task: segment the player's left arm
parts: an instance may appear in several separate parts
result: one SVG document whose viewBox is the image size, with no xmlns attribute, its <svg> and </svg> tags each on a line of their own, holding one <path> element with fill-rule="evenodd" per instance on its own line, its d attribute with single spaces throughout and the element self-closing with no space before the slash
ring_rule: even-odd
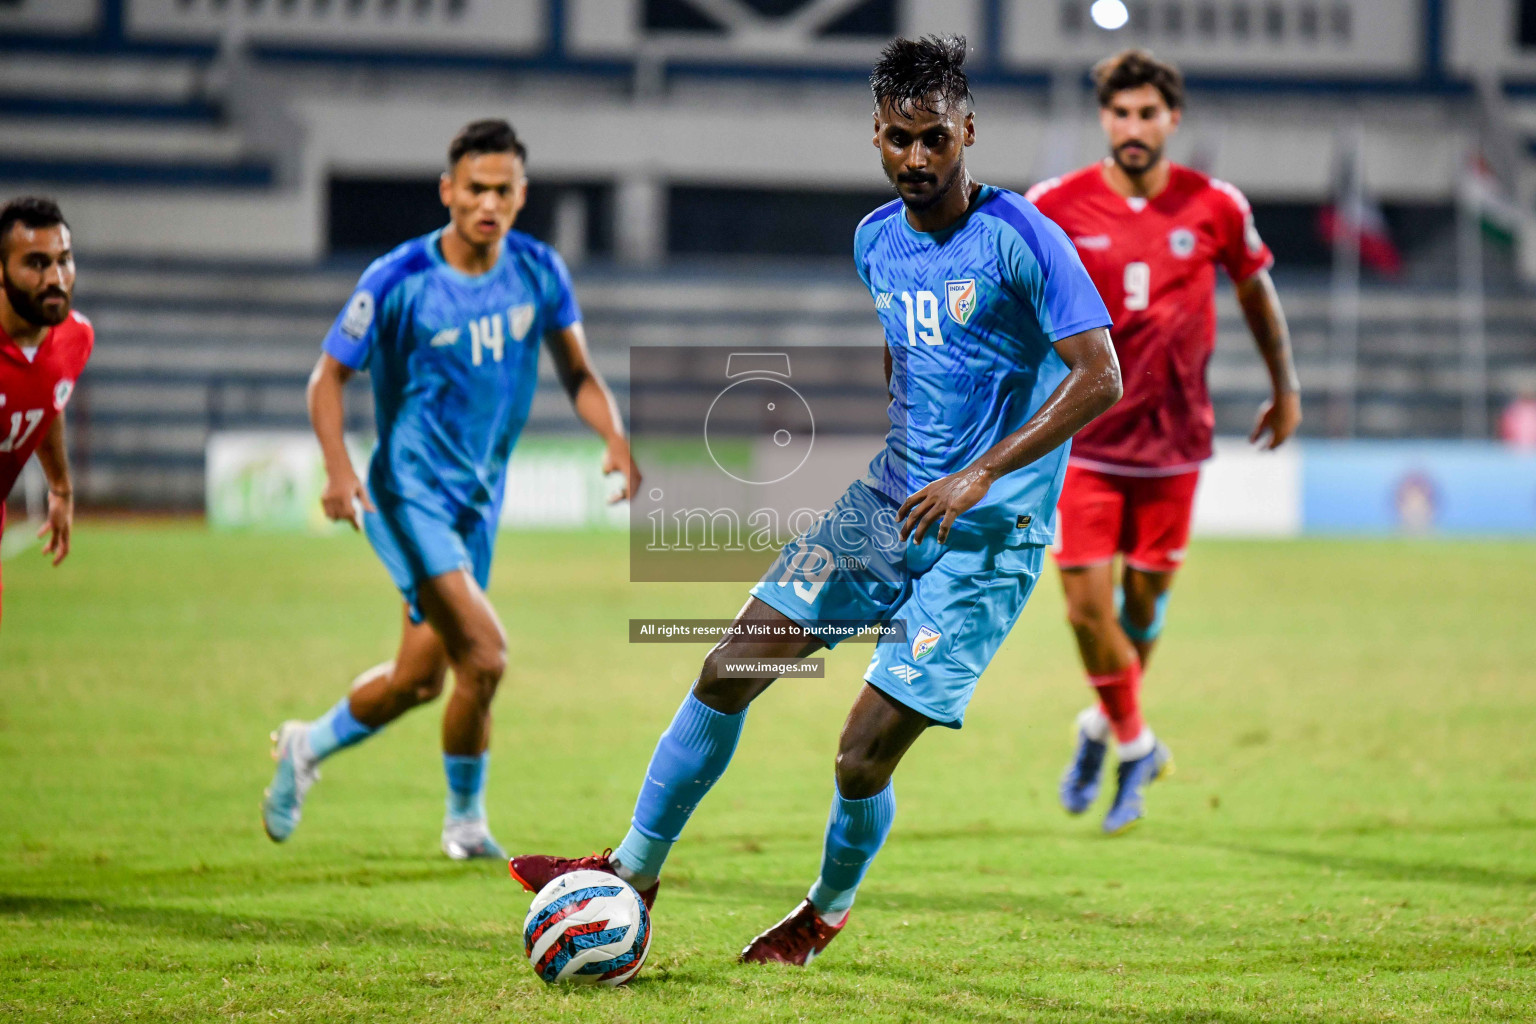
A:
<svg viewBox="0 0 1536 1024">
<path fill-rule="evenodd" d="M 616 501 L 637 495 L 641 478 L 632 456 L 619 411 L 611 391 L 592 364 L 582 324 L 579 321 L 548 333 L 545 340 L 557 373 L 579 418 L 604 440 L 606 447 L 602 467 L 604 474 L 620 470 L 625 478 L 624 489 L 612 499 Z"/>
<path fill-rule="evenodd" d="M 59 566 L 69 553 L 73 518 L 73 492 L 65 441 L 65 418 L 62 410 L 56 417 L 39 445 L 36 452 L 49 486 L 47 519 L 37 533 L 38 537 L 49 536 L 43 548 L 44 554 L 53 554 L 53 566 Z"/>
<path fill-rule="evenodd" d="M 1037 411 L 1021 428 L 1006 436 L 965 469 L 927 485 L 907 499 L 899 511 L 901 538 L 920 542 L 935 522 L 939 543 L 945 543 L 954 520 L 982 500 L 995 480 L 1031 463 L 1064 444 L 1072 435 L 1119 400 L 1122 390 L 1120 368 L 1108 330 L 1099 326 L 1056 341 L 1055 350 L 1068 368 L 1068 374 Z"/>
<path fill-rule="evenodd" d="M 1272 384 L 1272 397 L 1262 405 L 1249 440 L 1255 444 L 1267 435 L 1266 448 L 1273 451 L 1294 434 L 1302 419 L 1299 384 L 1295 369 L 1287 322 L 1268 269 L 1262 269 L 1235 284 L 1237 297 L 1257 347 L 1266 365 Z"/>
</svg>

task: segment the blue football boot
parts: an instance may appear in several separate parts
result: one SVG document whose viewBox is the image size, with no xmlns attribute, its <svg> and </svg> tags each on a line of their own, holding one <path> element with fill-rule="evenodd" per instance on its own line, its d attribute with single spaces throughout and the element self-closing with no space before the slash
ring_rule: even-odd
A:
<svg viewBox="0 0 1536 1024">
<path fill-rule="evenodd" d="M 1092 739 L 1080 724 L 1076 731 L 1077 743 L 1072 760 L 1061 778 L 1059 790 L 1061 804 L 1069 814 L 1081 814 L 1091 805 L 1099 793 L 1102 770 L 1107 751 L 1107 743 Z"/>
<path fill-rule="evenodd" d="M 1122 762 L 1117 768 L 1118 784 L 1113 803 L 1103 822 L 1104 833 L 1111 835 L 1120 834 L 1137 824 L 1144 816 L 1144 790 L 1150 783 L 1173 772 L 1172 754 L 1167 746 L 1158 740 L 1150 753 L 1138 759 Z"/>
</svg>

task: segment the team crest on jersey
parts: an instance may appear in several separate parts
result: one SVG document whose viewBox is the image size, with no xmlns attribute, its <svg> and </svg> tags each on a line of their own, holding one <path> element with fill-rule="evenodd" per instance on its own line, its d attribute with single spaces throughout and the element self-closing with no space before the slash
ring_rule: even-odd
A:
<svg viewBox="0 0 1536 1024">
<path fill-rule="evenodd" d="M 524 339 L 532 325 L 535 317 L 536 309 L 535 304 L 527 303 L 511 307 L 508 312 L 510 332 L 513 340 L 519 342 Z"/>
<path fill-rule="evenodd" d="M 74 387 L 74 381 L 67 379 L 61 379 L 57 384 L 54 390 L 54 402 L 56 411 L 62 411 L 72 394 Z"/>
<path fill-rule="evenodd" d="M 375 301 L 373 295 L 365 290 L 359 290 L 354 295 L 344 315 L 341 325 L 342 332 L 355 339 L 361 339 L 366 335 L 374 320 Z"/>
<path fill-rule="evenodd" d="M 1181 227 L 1173 230 L 1169 236 L 1169 244 L 1170 250 L 1176 257 L 1187 258 L 1194 253 L 1196 245 L 1196 237 L 1190 229 Z"/>
<path fill-rule="evenodd" d="M 927 625 L 921 626 L 912 643 L 912 652 L 914 659 L 920 659 L 931 652 L 943 635 L 938 631 Z"/>
<path fill-rule="evenodd" d="M 978 304 L 976 280 L 972 279 L 946 281 L 946 301 L 949 314 L 952 320 L 963 327 L 976 310 Z"/>
</svg>

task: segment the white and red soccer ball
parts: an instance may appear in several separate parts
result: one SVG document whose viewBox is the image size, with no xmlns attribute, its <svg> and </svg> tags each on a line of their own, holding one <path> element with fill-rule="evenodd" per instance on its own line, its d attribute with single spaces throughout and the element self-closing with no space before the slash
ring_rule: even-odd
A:
<svg viewBox="0 0 1536 1024">
<path fill-rule="evenodd" d="M 644 963 L 651 941 L 651 924 L 648 911 L 636 890 L 617 876 L 601 871 L 581 870 L 556 877 L 535 896 L 524 924 L 525 954 L 536 973 L 547 983 L 570 982 L 616 986 L 633 979 Z"/>
</svg>

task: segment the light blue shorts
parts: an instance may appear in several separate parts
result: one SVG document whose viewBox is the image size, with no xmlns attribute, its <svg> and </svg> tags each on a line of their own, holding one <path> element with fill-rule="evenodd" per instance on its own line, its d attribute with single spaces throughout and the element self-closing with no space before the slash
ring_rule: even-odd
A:
<svg viewBox="0 0 1536 1024">
<path fill-rule="evenodd" d="M 411 621 L 420 623 L 425 617 L 419 605 L 419 587 L 425 580 L 462 569 L 470 573 L 483 590 L 488 586 L 496 533 L 496 523 L 478 514 L 464 514 L 455 519 L 445 511 L 407 502 L 385 504 L 375 501 L 378 512 L 364 512 L 363 523 L 366 535 L 408 605 Z"/>
<path fill-rule="evenodd" d="M 750 594 L 833 646 L 847 634 L 829 634 L 829 624 L 845 629 L 854 624 L 901 622 L 905 628 L 904 643 L 879 643 L 863 678 L 872 686 L 939 724 L 959 729 L 978 680 L 1018 618 L 1042 571 L 1045 548 L 1039 545 L 1001 547 L 952 531 L 948 544 L 939 545 L 931 532 L 920 545 L 894 540 L 896 503 L 862 482 L 855 482 L 833 507 L 784 550 Z"/>
</svg>

